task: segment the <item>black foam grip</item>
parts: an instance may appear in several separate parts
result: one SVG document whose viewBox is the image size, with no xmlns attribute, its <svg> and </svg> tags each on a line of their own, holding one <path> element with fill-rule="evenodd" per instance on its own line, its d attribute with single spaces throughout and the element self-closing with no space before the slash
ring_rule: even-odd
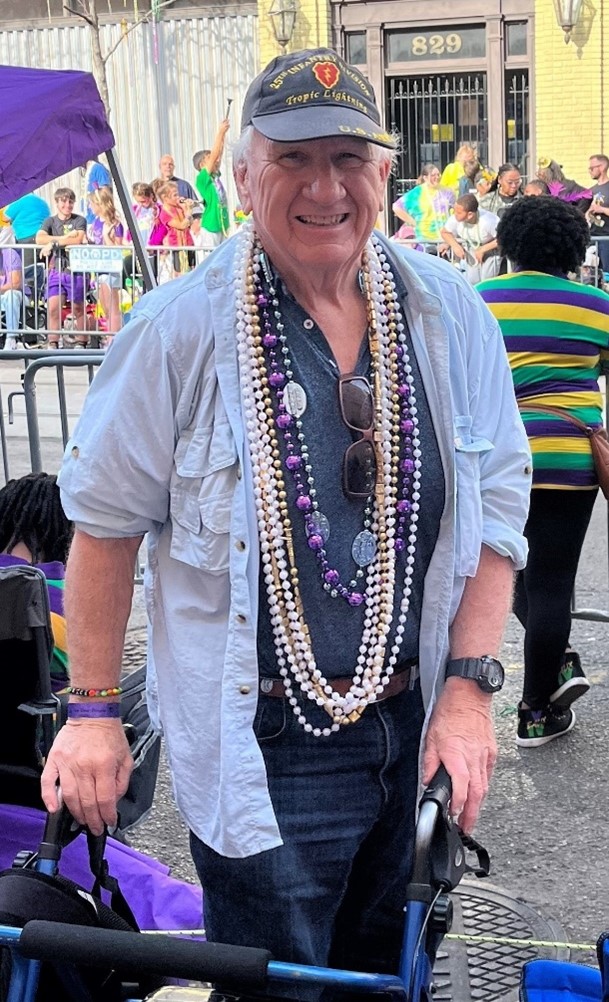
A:
<svg viewBox="0 0 609 1002">
<path fill-rule="evenodd" d="M 424 792 L 422 798 L 421 802 L 431 800 L 436 802 L 444 812 L 449 804 L 452 791 L 452 785 L 449 774 L 443 765 L 440 765 Z"/>
<path fill-rule="evenodd" d="M 122 974 L 139 977 L 145 973 L 177 978 L 216 982 L 232 987 L 264 988 L 266 984 L 267 966 L 272 957 L 268 950 L 178 939 L 158 934 L 151 935 L 79 926 L 62 923 L 35 920 L 26 923 L 19 941 L 19 952 L 26 958 L 54 962 L 63 961 L 77 965 L 112 968 Z"/>
</svg>

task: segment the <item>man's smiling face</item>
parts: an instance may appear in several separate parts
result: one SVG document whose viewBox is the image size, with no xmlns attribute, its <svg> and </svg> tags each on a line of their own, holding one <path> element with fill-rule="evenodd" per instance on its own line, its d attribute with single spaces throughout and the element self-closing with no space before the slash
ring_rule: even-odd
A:
<svg viewBox="0 0 609 1002">
<path fill-rule="evenodd" d="M 358 262 L 382 205 L 385 186 L 390 167 L 390 157 L 382 157 L 381 150 L 362 139 L 350 137 L 334 137 L 296 142 L 275 142 L 254 131 L 245 166 L 236 169 L 236 182 L 244 211 L 253 213 L 257 231 L 265 248 L 280 271 L 282 259 L 301 270 L 340 267 L 352 261 Z"/>
</svg>

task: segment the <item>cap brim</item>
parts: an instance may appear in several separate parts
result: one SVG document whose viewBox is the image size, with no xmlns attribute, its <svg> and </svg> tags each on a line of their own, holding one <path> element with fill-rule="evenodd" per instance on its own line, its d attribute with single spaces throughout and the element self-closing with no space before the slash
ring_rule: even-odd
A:
<svg viewBox="0 0 609 1002">
<path fill-rule="evenodd" d="M 268 139 L 279 142 L 292 142 L 339 136 L 348 136 L 363 139 L 376 145 L 392 149 L 396 146 L 395 139 L 360 112 L 340 107 L 316 104 L 309 107 L 295 108 L 277 113 L 252 117 L 252 123 L 257 130 Z"/>
</svg>

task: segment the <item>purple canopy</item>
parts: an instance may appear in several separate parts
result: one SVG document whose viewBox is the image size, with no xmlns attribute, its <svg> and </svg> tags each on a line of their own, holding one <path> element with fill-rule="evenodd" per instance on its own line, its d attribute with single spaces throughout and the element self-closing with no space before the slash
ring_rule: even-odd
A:
<svg viewBox="0 0 609 1002">
<path fill-rule="evenodd" d="M 94 79 L 90 72 L 45 70 L 0 65 L 0 155 L 0 206 L 5 205 L 106 151 L 114 148 L 114 136 L 106 120 L 105 110 Z"/>
</svg>

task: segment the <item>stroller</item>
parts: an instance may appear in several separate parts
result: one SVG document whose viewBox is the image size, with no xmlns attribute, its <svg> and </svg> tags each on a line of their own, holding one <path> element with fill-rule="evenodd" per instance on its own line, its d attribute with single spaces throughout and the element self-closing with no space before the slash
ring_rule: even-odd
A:
<svg viewBox="0 0 609 1002">
<path fill-rule="evenodd" d="M 23 929 L 0 925 L 0 945 L 12 948 L 15 972 L 10 983 L 6 1002 L 34 1002 L 39 962 L 65 964 L 78 971 L 93 969 L 118 972 L 122 978 L 141 978 L 142 972 L 153 977 L 219 982 L 224 992 L 254 991 L 263 1000 L 267 990 L 274 999 L 283 985 L 308 985 L 353 993 L 376 993 L 411 1002 L 429 1002 L 433 997 L 433 967 L 438 948 L 451 925 L 452 911 L 449 895 L 469 867 L 466 860 L 466 848 L 477 854 L 477 866 L 472 870 L 481 876 L 488 873 L 488 856 L 478 844 L 462 836 L 448 814 L 451 783 L 444 769 L 440 769 L 422 796 L 415 838 L 413 873 L 408 887 L 401 962 L 398 975 L 382 975 L 303 966 L 274 960 L 266 950 L 176 939 L 161 935 L 151 937 L 132 932 L 42 920 L 27 921 Z M 148 998 L 190 999 L 199 996 L 190 989 L 173 988 L 167 996 L 162 988 L 154 990 Z M 88 995 L 63 996 L 81 1002 Z M 133 1002 L 142 997 L 141 993 L 131 996 Z"/>
</svg>

